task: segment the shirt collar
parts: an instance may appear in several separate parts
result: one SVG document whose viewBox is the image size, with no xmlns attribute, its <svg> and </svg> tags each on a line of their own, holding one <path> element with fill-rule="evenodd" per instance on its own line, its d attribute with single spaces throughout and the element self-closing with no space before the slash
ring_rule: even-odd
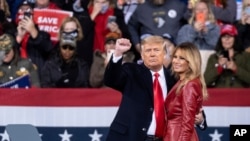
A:
<svg viewBox="0 0 250 141">
<path fill-rule="evenodd" d="M 164 72 L 163 67 L 157 72 L 158 73 L 159 73 L 160 77 L 163 76 L 164 76 Z M 155 72 L 151 70 L 150 71 L 153 77 L 154 76 L 154 72 L 155 74 L 156 72 Z"/>
</svg>

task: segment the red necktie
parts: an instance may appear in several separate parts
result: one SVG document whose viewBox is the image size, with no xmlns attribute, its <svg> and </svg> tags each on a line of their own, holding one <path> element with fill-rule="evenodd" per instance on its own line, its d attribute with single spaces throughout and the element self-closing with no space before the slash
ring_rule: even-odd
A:
<svg viewBox="0 0 250 141">
<path fill-rule="evenodd" d="M 163 137 L 164 129 L 165 125 L 165 121 L 164 104 L 163 93 L 159 82 L 158 80 L 159 74 L 157 73 L 154 74 L 155 77 L 153 85 L 154 97 L 154 107 L 156 119 L 156 130 L 155 135 L 159 137 Z"/>
</svg>

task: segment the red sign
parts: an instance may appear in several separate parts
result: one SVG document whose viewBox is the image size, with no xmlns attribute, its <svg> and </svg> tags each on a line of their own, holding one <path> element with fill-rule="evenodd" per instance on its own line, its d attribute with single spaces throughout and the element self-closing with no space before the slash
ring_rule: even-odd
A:
<svg viewBox="0 0 250 141">
<path fill-rule="evenodd" d="M 60 27 L 65 17 L 70 17 L 74 14 L 72 12 L 60 10 L 46 9 L 41 9 L 43 10 L 38 9 L 34 9 L 34 13 L 33 18 L 34 21 L 38 26 L 41 31 L 45 31 L 49 33 L 51 36 L 51 40 L 54 41 L 58 41 L 58 35 Z"/>
</svg>

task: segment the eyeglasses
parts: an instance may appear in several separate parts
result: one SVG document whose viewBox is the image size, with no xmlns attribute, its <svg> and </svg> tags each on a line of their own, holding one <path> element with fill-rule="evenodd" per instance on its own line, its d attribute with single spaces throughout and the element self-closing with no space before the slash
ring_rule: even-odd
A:
<svg viewBox="0 0 250 141">
<path fill-rule="evenodd" d="M 69 49 L 71 51 L 75 50 L 75 47 L 69 46 L 70 45 L 65 45 L 61 47 L 63 48 L 61 49 L 67 50 L 65 49 Z"/>
</svg>

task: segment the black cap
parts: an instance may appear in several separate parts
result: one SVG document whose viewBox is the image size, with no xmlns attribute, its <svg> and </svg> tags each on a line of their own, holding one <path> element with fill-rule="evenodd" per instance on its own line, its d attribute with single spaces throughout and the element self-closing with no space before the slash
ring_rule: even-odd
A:
<svg viewBox="0 0 250 141">
<path fill-rule="evenodd" d="M 25 0 L 19 5 L 18 9 L 22 6 L 26 5 L 31 7 L 32 9 L 34 6 L 34 4 L 29 2 L 30 1 Z"/>
<path fill-rule="evenodd" d="M 163 38 L 169 40 L 172 44 L 176 45 L 175 41 L 173 36 L 168 33 L 164 33 L 162 36 Z"/>
</svg>

